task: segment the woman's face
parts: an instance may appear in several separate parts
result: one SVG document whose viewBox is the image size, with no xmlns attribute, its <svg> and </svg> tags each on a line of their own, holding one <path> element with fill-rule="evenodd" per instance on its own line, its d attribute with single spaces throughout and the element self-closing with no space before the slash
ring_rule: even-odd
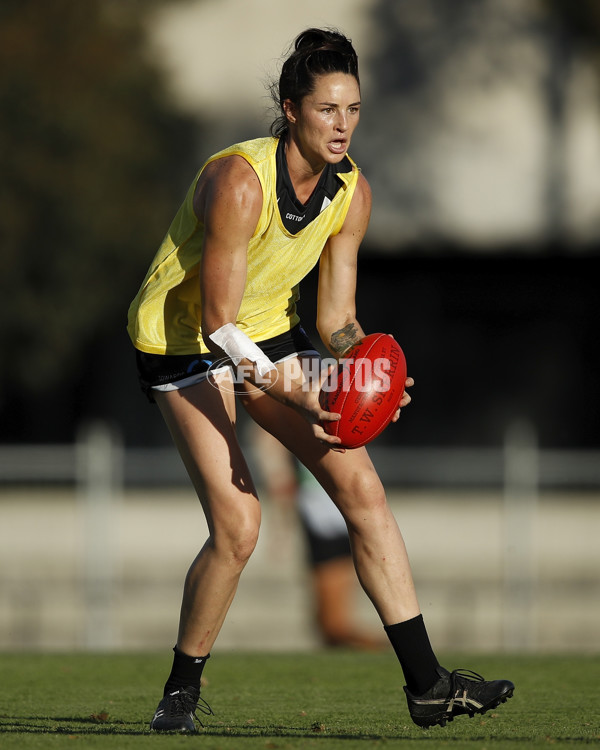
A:
<svg viewBox="0 0 600 750">
<path fill-rule="evenodd" d="M 343 73 L 322 74 L 316 78 L 314 91 L 303 98 L 299 106 L 294 105 L 290 100 L 286 100 L 284 107 L 290 126 L 290 133 L 304 157 L 314 166 L 340 162 L 348 151 L 352 135 L 359 121 L 360 105 L 360 89 L 357 81 L 352 75 Z"/>
</svg>

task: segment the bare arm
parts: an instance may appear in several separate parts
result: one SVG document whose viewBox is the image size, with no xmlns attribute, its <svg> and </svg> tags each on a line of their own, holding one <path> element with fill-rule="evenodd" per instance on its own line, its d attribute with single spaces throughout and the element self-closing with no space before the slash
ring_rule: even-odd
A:
<svg viewBox="0 0 600 750">
<path fill-rule="evenodd" d="M 247 248 L 260 216 L 262 204 L 262 190 L 257 175 L 244 158 L 232 156 L 212 162 L 205 170 L 197 186 L 194 198 L 194 210 L 205 229 L 200 278 L 202 302 L 202 332 L 205 343 L 214 352 L 215 346 L 208 336 L 227 323 L 235 324 L 245 288 L 247 267 Z"/>
<path fill-rule="evenodd" d="M 361 174 L 344 225 L 338 234 L 329 238 L 320 259 L 317 317 L 317 326 L 323 342 L 332 354 L 338 358 L 363 337 L 364 333 L 357 320 L 355 302 L 358 250 L 367 229 L 371 208 L 371 190 L 366 180 Z"/>
<path fill-rule="evenodd" d="M 371 191 L 365 178 L 361 175 L 343 228 L 338 234 L 330 238 L 321 257 L 319 275 L 317 326 L 323 342 L 335 357 L 339 358 L 365 335 L 356 317 L 355 299 L 357 276 L 357 258 L 358 250 L 367 229 L 371 208 Z M 399 407 L 406 406 L 412 399 L 405 389 Z M 411 387 L 414 383 L 412 378 L 407 378 L 406 387 Z M 399 408 L 393 419 L 397 421 L 399 415 Z"/>
</svg>

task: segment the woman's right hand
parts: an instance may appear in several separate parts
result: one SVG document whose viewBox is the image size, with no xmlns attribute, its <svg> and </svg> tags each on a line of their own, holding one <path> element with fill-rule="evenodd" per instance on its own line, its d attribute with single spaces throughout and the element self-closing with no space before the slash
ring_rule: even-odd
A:
<svg viewBox="0 0 600 750">
<path fill-rule="evenodd" d="M 286 389 L 285 399 L 286 403 L 300 413 L 302 417 L 311 424 L 315 438 L 327 445 L 333 450 L 340 452 L 345 452 L 345 448 L 341 447 L 341 439 L 326 432 L 322 423 L 339 421 L 340 417 L 338 413 L 326 411 L 321 406 L 319 396 L 323 385 L 335 367 L 331 365 L 319 373 L 319 377 L 315 377 L 301 381 L 296 380 L 288 381 L 289 390 Z"/>
</svg>

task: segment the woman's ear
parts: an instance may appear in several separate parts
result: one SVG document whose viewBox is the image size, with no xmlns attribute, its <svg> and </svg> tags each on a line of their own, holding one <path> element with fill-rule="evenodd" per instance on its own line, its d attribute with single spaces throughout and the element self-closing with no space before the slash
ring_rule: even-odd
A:
<svg viewBox="0 0 600 750">
<path fill-rule="evenodd" d="M 294 103 L 289 99 L 285 99 L 282 106 L 284 114 L 289 123 L 294 124 L 296 123 L 297 116 L 296 113 L 296 107 Z"/>
</svg>

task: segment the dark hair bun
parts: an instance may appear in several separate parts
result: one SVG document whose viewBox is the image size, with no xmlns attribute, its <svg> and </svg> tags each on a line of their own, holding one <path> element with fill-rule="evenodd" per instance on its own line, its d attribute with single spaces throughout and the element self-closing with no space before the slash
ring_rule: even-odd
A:
<svg viewBox="0 0 600 750">
<path fill-rule="evenodd" d="M 299 52 L 320 50 L 334 52 L 349 55 L 357 60 L 357 56 L 350 39 L 334 29 L 324 29 L 310 28 L 300 33 L 296 39 L 294 45 L 294 49 Z"/>
</svg>

